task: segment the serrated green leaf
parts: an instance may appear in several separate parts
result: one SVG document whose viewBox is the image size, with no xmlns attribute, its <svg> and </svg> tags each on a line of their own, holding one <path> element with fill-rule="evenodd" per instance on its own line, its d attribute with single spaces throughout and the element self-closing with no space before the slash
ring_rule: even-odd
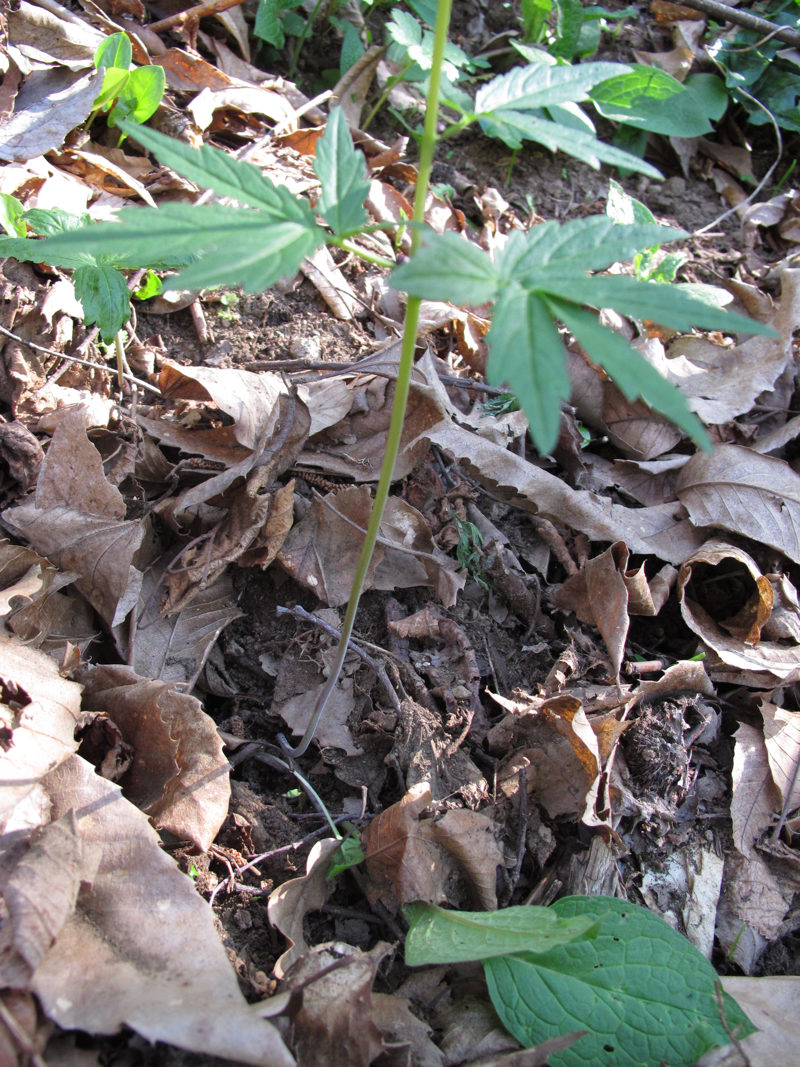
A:
<svg viewBox="0 0 800 1067">
<path fill-rule="evenodd" d="M 520 148 L 523 140 L 531 140 L 543 145 L 552 151 L 563 151 L 597 169 L 604 162 L 627 170 L 639 172 L 655 178 L 662 178 L 660 172 L 642 159 L 619 148 L 601 141 L 583 130 L 553 122 L 541 116 L 511 109 L 503 109 L 490 116 L 481 116 L 478 120 L 485 133 L 501 140 L 513 149 Z"/>
<path fill-rule="evenodd" d="M 720 1020 L 717 999 L 718 977 L 709 962 L 684 938 L 653 913 L 617 899 L 602 897 L 566 897 L 551 906 L 560 918 L 590 917 L 598 919 L 598 934 L 593 940 L 578 940 L 538 956 L 527 954 L 488 960 L 483 964 L 494 1006 L 508 1030 L 525 1046 L 532 1047 L 547 1039 L 579 1029 L 589 1031 L 572 1046 L 549 1057 L 551 1067 L 657 1067 L 661 1062 L 676 1067 L 689 1067 L 711 1047 L 728 1044 L 730 1039 Z M 732 998 L 722 993 L 726 1025 L 744 1037 L 755 1029 Z"/>
<path fill-rule="evenodd" d="M 59 208 L 49 209 L 34 208 L 25 212 L 24 219 L 34 234 L 41 236 L 50 236 L 78 229 L 89 221 L 89 215 L 77 215 Z"/>
<path fill-rule="evenodd" d="M 478 247 L 453 233 L 438 234 L 428 233 L 423 238 L 420 248 L 410 260 L 393 271 L 391 281 L 393 286 L 419 298 L 450 301 L 454 303 L 479 305 L 494 298 L 498 287 L 498 277 L 490 257 Z"/>
<path fill-rule="evenodd" d="M 548 307 L 537 294 L 512 283 L 504 287 L 494 309 L 492 325 L 487 336 L 488 357 L 487 380 L 492 385 L 508 385 L 517 397 L 528 419 L 531 435 L 538 450 L 545 455 L 551 452 L 558 438 L 561 413 L 561 402 L 570 396 L 570 384 L 566 366 L 566 355 L 563 343 L 554 324 Z"/>
<path fill-rule="evenodd" d="M 770 327 L 748 317 L 724 310 L 699 299 L 681 286 L 668 286 L 656 285 L 625 275 L 574 275 L 570 272 L 569 277 L 559 277 L 558 264 L 553 264 L 552 271 L 529 272 L 525 280 L 530 287 L 560 297 L 567 293 L 570 301 L 601 308 L 607 307 L 634 318 L 656 322 L 680 330 L 687 330 L 696 327 L 732 333 L 741 332 L 756 335 L 775 336 L 775 331 Z"/>
<path fill-rule="evenodd" d="M 355 149 L 342 107 L 336 107 L 331 111 L 324 134 L 317 143 L 314 161 L 314 170 L 321 183 L 322 189 L 318 208 L 336 236 L 351 234 L 361 229 L 367 221 L 367 213 L 364 205 L 370 186 L 364 155 Z"/>
<path fill-rule="evenodd" d="M 18 199 L 10 194 L 0 193 L 0 227 L 10 236 L 24 239 L 27 229 L 23 218 L 24 207 Z"/>
<path fill-rule="evenodd" d="M 211 189 L 220 196 L 229 197 L 256 208 L 276 222 L 293 221 L 315 228 L 314 216 L 306 202 L 283 187 L 276 186 L 254 165 L 246 161 L 233 159 L 229 154 L 206 144 L 197 150 L 179 140 L 168 137 L 146 127 L 140 127 L 122 120 L 118 127 L 153 153 L 160 162 L 171 167 L 183 176 L 203 187 Z"/>
<path fill-rule="evenodd" d="M 625 65 L 607 62 L 592 62 L 574 66 L 549 66 L 542 63 L 532 64 L 522 68 L 516 68 L 505 74 L 499 75 L 477 91 L 475 102 L 475 113 L 478 118 L 495 116 L 507 110 L 518 112 L 527 112 L 570 101 L 575 102 L 586 100 L 592 87 L 610 78 L 626 73 L 631 68 Z"/>
<path fill-rule="evenodd" d="M 596 215 L 559 224 L 554 219 L 535 226 L 527 234 L 513 233 L 498 257 L 497 268 L 500 277 L 534 287 L 542 275 L 586 277 L 586 271 L 604 269 L 613 263 L 627 261 L 640 249 L 686 237 L 685 230 L 654 225 L 619 225 L 606 216 Z"/>
<path fill-rule="evenodd" d="M 132 60 L 132 48 L 130 40 L 127 34 L 123 32 L 109 34 L 100 44 L 95 52 L 94 59 L 94 66 L 99 70 L 104 70 L 113 67 L 129 70 Z"/>
<path fill-rule="evenodd" d="M 253 31 L 255 35 L 277 49 L 282 49 L 285 45 L 285 36 L 280 19 L 280 15 L 283 5 L 280 0 L 260 0 L 257 12 Z"/>
<path fill-rule="evenodd" d="M 666 416 L 704 448 L 710 447 L 710 441 L 703 426 L 691 410 L 684 395 L 638 353 L 617 333 L 601 325 L 595 315 L 567 300 L 546 296 L 545 299 L 554 317 L 560 319 L 583 347 L 591 360 L 602 366 L 613 379 L 629 401 L 640 397 L 654 410 Z M 638 282 L 660 292 L 662 287 Z"/>
<path fill-rule="evenodd" d="M 127 69 L 114 67 L 105 68 L 102 85 L 93 105 L 93 110 L 98 111 L 110 105 L 123 90 L 128 81 L 130 74 Z"/>
<path fill-rule="evenodd" d="M 83 307 L 85 323 L 90 324 L 97 323 L 102 339 L 107 342 L 112 340 L 130 316 L 130 295 L 124 276 L 115 268 L 102 265 L 85 265 L 74 269 L 73 280 L 75 292 Z"/>
<path fill-rule="evenodd" d="M 699 136 L 710 131 L 712 127 L 704 94 L 691 92 L 673 77 L 657 67 L 636 65 L 629 72 L 607 80 L 593 88 L 590 95 L 597 110 L 607 119 L 668 136 L 690 137 Z"/>
<path fill-rule="evenodd" d="M 560 920 L 552 908 L 535 906 L 516 906 L 493 912 L 475 912 L 449 911 L 434 905 L 415 903 L 406 907 L 405 914 L 410 924 L 405 947 L 405 961 L 408 966 L 415 966 L 485 960 L 519 951 L 546 952 L 579 938 L 591 937 L 598 926 L 597 918 L 576 916 L 566 921 Z"/>
<path fill-rule="evenodd" d="M 60 238 L 35 239 L 31 238 L 0 238 L 0 257 L 10 256 L 24 262 L 43 263 L 64 268 L 71 269 L 86 265 L 96 265 L 97 261 L 93 253 L 74 246 L 64 250 L 46 248 L 46 242 L 50 240 L 60 240 Z M 85 239 L 81 244 L 86 245 Z"/>
</svg>

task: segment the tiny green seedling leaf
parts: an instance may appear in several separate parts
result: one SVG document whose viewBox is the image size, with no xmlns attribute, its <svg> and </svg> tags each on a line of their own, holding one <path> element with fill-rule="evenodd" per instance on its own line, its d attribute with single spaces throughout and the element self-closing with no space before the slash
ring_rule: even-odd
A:
<svg viewBox="0 0 800 1067">
<path fill-rule="evenodd" d="M 367 222 L 367 213 L 364 205 L 370 186 L 363 154 L 356 150 L 341 106 L 331 110 L 324 134 L 317 144 L 314 162 L 314 169 L 321 183 L 322 189 L 318 207 L 325 220 L 338 237 L 358 232 Z"/>
<path fill-rule="evenodd" d="M 94 57 L 94 67 L 99 70 L 106 70 L 110 68 L 129 69 L 132 61 L 132 46 L 128 35 L 122 31 L 106 36 L 96 50 Z"/>
<path fill-rule="evenodd" d="M 81 302 L 87 324 L 97 323 L 102 339 L 107 342 L 112 340 L 130 316 L 130 295 L 124 276 L 113 267 L 102 265 L 83 265 L 73 271 L 73 282 L 76 295 Z"/>
<path fill-rule="evenodd" d="M 405 949 L 405 959 L 408 966 L 451 963 L 490 959 L 507 955 L 512 952 L 546 952 L 576 940 L 593 936 L 598 927 L 598 915 L 560 918 L 551 907 L 517 906 L 493 912 L 466 912 L 446 910 L 434 905 L 415 903 L 406 907 L 405 912 L 409 925 Z"/>
<path fill-rule="evenodd" d="M 18 199 L 10 194 L 0 193 L 0 227 L 11 237 L 25 238 L 27 230 L 23 217 L 24 213 L 24 207 Z"/>
<path fill-rule="evenodd" d="M 127 81 L 120 91 L 108 117 L 109 126 L 118 126 L 121 119 L 128 119 L 137 124 L 143 124 L 155 113 L 162 99 L 166 84 L 165 69 L 156 63 L 144 66 L 137 67 L 128 74 Z"/>
<path fill-rule="evenodd" d="M 346 870 L 359 865 L 363 862 L 365 855 L 357 836 L 351 836 L 344 839 L 333 854 L 331 860 L 331 864 L 326 877 L 329 882 Z"/>
<path fill-rule="evenodd" d="M 690 1065 L 712 1047 L 729 1044 L 730 1038 L 720 1019 L 717 989 L 719 980 L 712 966 L 692 944 L 651 911 L 610 897 L 567 897 L 550 906 L 560 919 L 595 918 L 598 924 L 595 938 L 576 940 L 539 955 L 527 953 L 486 960 L 484 967 L 492 1002 L 505 1026 L 526 1048 L 579 1028 L 589 1031 L 569 1048 L 555 1054 L 547 1061 L 555 1067 L 640 1067 L 652 1064 Z M 723 992 L 722 1003 L 727 1027 L 743 1038 L 755 1029 L 734 1000 Z"/>
</svg>

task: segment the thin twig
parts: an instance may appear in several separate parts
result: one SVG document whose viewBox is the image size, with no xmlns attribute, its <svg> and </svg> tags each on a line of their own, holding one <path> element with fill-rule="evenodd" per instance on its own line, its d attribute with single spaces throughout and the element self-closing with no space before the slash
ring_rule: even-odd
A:
<svg viewBox="0 0 800 1067">
<path fill-rule="evenodd" d="M 795 46 L 800 46 L 800 33 L 788 26 L 784 27 L 744 10 L 736 9 L 718 0 L 680 0 L 681 4 L 695 9 L 703 13 L 730 23 L 736 24 L 759 33 L 771 35 L 780 40 Z"/>
<path fill-rule="evenodd" d="M 219 13 L 241 4 L 244 0 L 204 0 L 199 4 L 186 10 L 178 12 L 147 25 L 146 29 L 158 32 L 178 26 L 182 26 L 187 22 L 194 22 L 205 16 Z"/>
<path fill-rule="evenodd" d="M 37 351 L 98 370 L 102 370 L 112 374 L 111 369 L 104 365 L 77 357 L 39 345 L 16 334 L 0 325 L 0 333 L 16 341 L 21 344 Z M 157 387 L 150 384 L 127 373 L 123 373 L 123 377 L 140 387 L 161 396 L 161 390 Z"/>
</svg>

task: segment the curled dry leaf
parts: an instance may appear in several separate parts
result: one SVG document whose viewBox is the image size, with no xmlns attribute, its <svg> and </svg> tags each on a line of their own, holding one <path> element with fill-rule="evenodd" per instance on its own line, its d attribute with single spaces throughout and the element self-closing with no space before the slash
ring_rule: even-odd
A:
<svg viewBox="0 0 800 1067">
<path fill-rule="evenodd" d="M 144 526 L 139 522 L 125 520 L 125 505 L 122 495 L 105 477 L 101 457 L 87 437 L 83 412 L 75 407 L 57 426 L 39 475 L 34 496 L 3 512 L 3 520 L 14 533 L 24 538 L 62 571 L 78 573 L 76 586 L 109 626 L 122 621 L 136 601 L 141 585 L 141 574 L 131 563 L 142 539 Z"/>
<path fill-rule="evenodd" d="M 214 927 L 212 911 L 164 851 L 146 817 L 120 795 L 119 788 L 98 777 L 90 765 L 74 754 L 41 779 L 43 836 L 28 849 L 17 834 L 3 839 L 6 850 L 0 869 L 6 906 L 13 917 L 4 927 L 4 962 L 14 955 L 32 971 L 29 983 L 48 1017 L 64 1028 L 111 1035 L 128 1025 L 150 1041 L 158 1040 L 255 1065 L 290 1067 L 293 1063 L 276 1030 L 245 1002 Z"/>
<path fill-rule="evenodd" d="M 721 528 L 749 537 L 756 542 L 774 547 L 796 562 L 800 562 L 800 476 L 786 462 L 734 444 L 719 445 L 710 453 L 696 453 L 681 470 L 676 485 L 677 496 L 687 509 L 696 525 Z"/>
<path fill-rule="evenodd" d="M 502 853 L 495 839 L 492 821 L 483 814 L 467 810 L 450 811 L 439 820 L 419 818 L 432 802 L 430 786 L 422 782 L 410 788 L 402 799 L 382 812 L 372 821 L 362 837 L 368 883 L 366 888 L 367 896 L 373 903 L 379 902 L 392 913 L 411 901 L 463 903 L 466 898 L 486 909 L 497 908 L 495 890 L 496 866 L 502 862 Z"/>
<path fill-rule="evenodd" d="M 712 541 L 687 559 L 679 571 L 677 587 L 681 611 L 685 622 L 724 663 L 737 670 L 740 683 L 761 685 L 765 677 L 789 683 L 800 678 L 797 643 L 788 644 L 760 639 L 770 617 L 774 601 L 772 580 L 762 574 L 753 559 L 741 549 L 721 541 Z"/>
<path fill-rule="evenodd" d="M 780 707 L 768 701 L 761 701 L 761 712 L 764 723 L 765 744 L 772 780 L 780 793 L 782 812 L 787 813 L 800 808 L 800 714 Z"/>
<path fill-rule="evenodd" d="M 120 729 L 124 740 L 134 751 L 133 764 L 120 782 L 130 799 L 149 815 L 155 827 L 189 840 L 202 852 L 208 849 L 226 816 L 230 794 L 229 767 L 214 721 L 205 714 L 199 701 L 163 682 L 140 677 L 128 667 L 100 666 L 78 672 L 78 678 L 84 686 L 83 707 L 89 710 L 105 711 Z"/>
<path fill-rule="evenodd" d="M 305 875 L 286 881 L 269 895 L 268 914 L 270 922 L 280 930 L 289 942 L 289 947 L 276 961 L 274 972 L 278 978 L 283 978 L 291 966 L 310 949 L 304 937 L 303 923 L 306 914 L 322 907 L 334 885 L 326 879 L 332 856 L 342 842 L 334 838 L 327 838 L 314 844 L 307 859 Z"/>
</svg>

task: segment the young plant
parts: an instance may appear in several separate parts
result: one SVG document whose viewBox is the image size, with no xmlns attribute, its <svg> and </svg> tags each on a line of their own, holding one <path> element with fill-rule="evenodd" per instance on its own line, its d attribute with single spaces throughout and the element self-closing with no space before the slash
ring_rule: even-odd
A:
<svg viewBox="0 0 800 1067">
<path fill-rule="evenodd" d="M 681 251 L 669 253 L 659 258 L 660 245 L 655 245 L 650 248 L 637 252 L 632 261 L 635 277 L 641 281 L 674 282 L 679 267 L 687 260 L 687 255 Z M 607 216 L 617 223 L 625 225 L 634 224 L 656 225 L 656 220 L 652 213 L 644 204 L 627 194 L 620 184 L 612 179 L 609 183 L 609 191 L 606 209 Z"/>
<path fill-rule="evenodd" d="M 551 1067 L 637 1067 L 667 1063 L 674 1067 L 691 1067 L 708 1049 L 729 1043 L 731 1032 L 741 1039 L 756 1030 L 734 999 L 721 991 L 718 976 L 709 962 L 690 942 L 652 912 L 613 897 L 564 897 L 548 907 L 512 907 L 492 913 L 455 912 L 424 904 L 411 904 L 405 911 L 410 924 L 404 955 L 408 966 L 476 961 L 482 962 L 492 1003 L 503 1024 L 526 1048 L 577 1030 L 587 1031 L 570 1047 L 549 1057 Z"/>
<path fill-rule="evenodd" d="M 136 124 L 143 124 L 154 114 L 162 99 L 166 85 L 164 68 L 157 64 L 152 64 L 131 68 L 132 56 L 132 46 L 127 34 L 120 32 L 106 37 L 98 47 L 94 57 L 94 66 L 104 73 L 102 87 L 94 103 L 89 125 L 100 112 L 106 113 L 109 127 L 116 127 L 121 119 L 127 119 Z"/>
</svg>

